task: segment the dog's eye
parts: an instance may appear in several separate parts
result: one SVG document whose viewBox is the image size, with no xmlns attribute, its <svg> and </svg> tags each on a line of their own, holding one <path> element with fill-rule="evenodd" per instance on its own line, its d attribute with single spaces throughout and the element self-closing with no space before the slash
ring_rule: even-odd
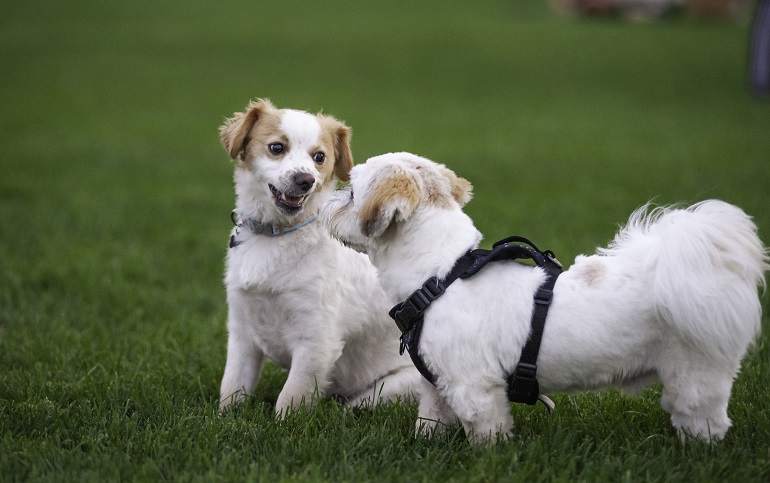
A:
<svg viewBox="0 0 770 483">
<path fill-rule="evenodd" d="M 325 153 L 321 151 L 315 152 L 312 156 L 313 161 L 317 163 L 317 164 L 321 164 L 324 162 L 325 158 Z"/>
<path fill-rule="evenodd" d="M 354 197 L 354 193 L 352 189 L 350 191 L 350 201 L 353 201 Z"/>
<path fill-rule="evenodd" d="M 272 144 L 268 144 L 268 148 L 272 154 L 277 155 L 279 155 L 283 153 L 285 149 L 285 147 L 283 143 L 270 143 Z"/>
</svg>

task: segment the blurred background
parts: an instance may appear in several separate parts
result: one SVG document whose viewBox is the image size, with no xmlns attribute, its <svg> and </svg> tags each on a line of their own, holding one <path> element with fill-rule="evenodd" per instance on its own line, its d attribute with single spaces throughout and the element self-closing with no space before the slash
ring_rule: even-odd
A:
<svg viewBox="0 0 770 483">
<path fill-rule="evenodd" d="M 654 21 L 668 16 L 685 14 L 692 18 L 725 21 L 735 21 L 746 16 L 753 4 L 752 0 L 551 0 L 551 5 L 559 14 L 574 15 L 618 15 L 634 21 Z"/>
<path fill-rule="evenodd" d="M 167 228 L 192 215 L 197 235 L 224 239 L 232 197 L 229 179 L 232 168 L 217 141 L 217 126 L 253 98 L 267 97 L 279 106 L 326 112 L 344 120 L 354 129 L 353 148 L 357 161 L 388 151 L 409 150 L 446 164 L 477 184 L 476 201 L 467 207 L 489 238 L 540 229 L 551 218 L 578 219 L 598 213 L 602 223 L 620 223 L 632 208 L 656 196 L 662 203 L 738 193 L 758 209 L 765 205 L 746 192 L 744 182 L 767 176 L 769 110 L 746 89 L 749 31 L 754 2 L 733 0 L 555 0 L 549 2 L 530 0 L 466 2 L 234 2 L 214 7 L 208 2 L 4 2 L 0 51 L 2 66 L 2 145 L 0 149 L 5 215 L 44 218 L 58 225 L 87 225 L 102 232 L 113 224 L 133 225 L 135 237 L 159 225 Z M 551 231 L 548 239 L 565 236 L 559 229 Z"/>
<path fill-rule="evenodd" d="M 52 298 L 82 299 L 108 320 L 149 317 L 153 299 L 172 314 L 179 310 L 220 318 L 224 299 L 220 281 L 233 201 L 232 166 L 218 139 L 218 125 L 256 97 L 270 98 L 277 106 L 324 112 L 344 120 L 353 128 L 353 152 L 357 162 L 390 151 L 411 151 L 445 164 L 475 184 L 475 198 L 466 208 L 486 237 L 485 245 L 510 234 L 526 235 L 567 260 L 607 242 L 633 209 L 651 199 L 659 203 L 688 202 L 716 196 L 738 204 L 755 216 L 766 239 L 770 238 L 767 186 L 770 182 L 770 105 L 747 87 L 750 34 L 756 3 L 748 0 L 619 0 L 356 2 L 233 1 L 218 6 L 203 0 L 159 2 L 27 2 L 8 0 L 0 8 L 0 276 L 4 292 L 4 324 L 22 317 L 21 294 L 58 291 Z M 134 302 L 111 303 L 123 296 Z"/>
<path fill-rule="evenodd" d="M 650 200 L 660 203 L 691 202 L 716 196 L 739 205 L 755 216 L 764 239 L 770 239 L 767 186 L 770 182 L 770 104 L 748 89 L 749 42 L 756 2 L 733 0 L 529 0 L 348 2 L 234 1 L 219 5 L 201 0 L 158 2 L 79 1 L 69 2 L 8 0 L 0 8 L 0 281 L 3 293 L 0 331 L 40 310 L 24 306 L 46 293 L 54 312 L 70 305 L 75 314 L 62 315 L 62 324 L 104 324 L 135 319 L 140 324 L 191 316 L 221 329 L 224 303 L 221 276 L 233 202 L 232 165 L 218 141 L 218 126 L 254 98 L 267 97 L 279 106 L 332 114 L 352 126 L 355 161 L 386 152 L 411 151 L 445 164 L 475 184 L 475 198 L 466 208 L 485 236 L 484 245 L 516 233 L 554 250 L 566 261 L 607 242 L 633 209 Z M 49 325 L 51 314 L 37 315 Z"/>
</svg>

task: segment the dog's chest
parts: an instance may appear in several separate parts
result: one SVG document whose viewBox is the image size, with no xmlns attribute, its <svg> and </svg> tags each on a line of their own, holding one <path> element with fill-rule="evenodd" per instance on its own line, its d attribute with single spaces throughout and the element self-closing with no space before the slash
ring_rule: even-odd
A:
<svg viewBox="0 0 770 483">
<path fill-rule="evenodd" d="M 319 263 L 314 263 L 312 254 L 320 251 L 317 242 L 299 234 L 291 234 L 285 237 L 275 238 L 246 234 L 242 243 L 228 250 L 225 283 L 228 288 L 238 288 L 256 293 L 263 292 L 284 292 L 295 289 L 311 280 L 320 271 L 316 267 Z"/>
<path fill-rule="evenodd" d="M 302 318 L 291 308 L 295 301 L 285 294 L 279 295 L 261 290 L 253 289 L 248 291 L 240 290 L 231 293 L 229 299 L 231 308 L 237 315 L 236 319 L 240 326 L 240 332 L 247 335 L 266 355 L 280 366 L 287 369 L 290 367 L 293 343 L 303 332 Z"/>
</svg>

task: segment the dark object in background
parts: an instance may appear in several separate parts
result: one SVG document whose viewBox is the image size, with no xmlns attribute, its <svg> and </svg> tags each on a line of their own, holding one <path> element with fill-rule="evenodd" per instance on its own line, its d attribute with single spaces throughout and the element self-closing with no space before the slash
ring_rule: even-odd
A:
<svg viewBox="0 0 770 483">
<path fill-rule="evenodd" d="M 675 15 L 683 14 L 696 19 L 713 20 L 728 20 L 740 18 L 741 14 L 746 11 L 751 3 L 749 0 L 550 0 L 551 7 L 557 12 L 563 15 L 574 16 L 620 16 L 635 21 L 647 22 Z"/>
<path fill-rule="evenodd" d="M 770 0 L 760 0 L 757 5 L 751 34 L 749 50 L 749 82 L 752 92 L 763 97 L 770 97 Z"/>
<path fill-rule="evenodd" d="M 620 15 L 636 21 L 650 21 L 660 17 L 673 6 L 677 4 L 678 0 L 551 0 L 551 7 L 561 14 L 571 16 L 581 15 L 594 16 Z"/>
</svg>

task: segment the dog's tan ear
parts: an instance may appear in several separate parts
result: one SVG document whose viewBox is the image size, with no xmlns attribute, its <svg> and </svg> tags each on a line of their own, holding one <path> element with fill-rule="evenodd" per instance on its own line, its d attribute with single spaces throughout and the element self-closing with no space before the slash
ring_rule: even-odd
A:
<svg viewBox="0 0 770 483">
<path fill-rule="evenodd" d="M 353 158 L 350 145 L 351 131 L 349 127 L 340 122 L 336 130 L 335 147 L 335 160 L 334 173 L 338 179 L 345 182 L 349 181 L 349 175 L 353 165 Z"/>
<path fill-rule="evenodd" d="M 449 178 L 451 189 L 451 193 L 453 197 L 461 207 L 462 207 L 470 201 L 472 197 L 472 193 L 473 185 L 467 180 L 457 176 L 454 172 L 442 165 L 440 168 L 445 177 Z"/>
<path fill-rule="evenodd" d="M 377 183 L 364 201 L 359 214 L 359 223 L 362 234 L 370 238 L 376 238 L 382 235 L 391 224 L 408 219 L 422 198 L 422 189 L 416 176 L 406 172 L 393 173 L 381 182 Z"/>
<path fill-rule="evenodd" d="M 248 136 L 252 128 L 265 111 L 276 109 L 268 99 L 260 99 L 259 100 L 250 102 L 245 112 L 235 113 L 232 118 L 226 120 L 219 130 L 220 134 L 220 139 L 225 149 L 232 159 L 236 159 L 244 150 L 249 140 Z"/>
<path fill-rule="evenodd" d="M 349 173 L 353 166 L 353 158 L 350 146 L 351 130 L 347 125 L 333 117 L 320 114 L 318 115 L 323 126 L 331 132 L 333 137 L 335 165 L 334 166 L 334 175 L 341 181 L 345 182 L 349 181 Z"/>
</svg>

